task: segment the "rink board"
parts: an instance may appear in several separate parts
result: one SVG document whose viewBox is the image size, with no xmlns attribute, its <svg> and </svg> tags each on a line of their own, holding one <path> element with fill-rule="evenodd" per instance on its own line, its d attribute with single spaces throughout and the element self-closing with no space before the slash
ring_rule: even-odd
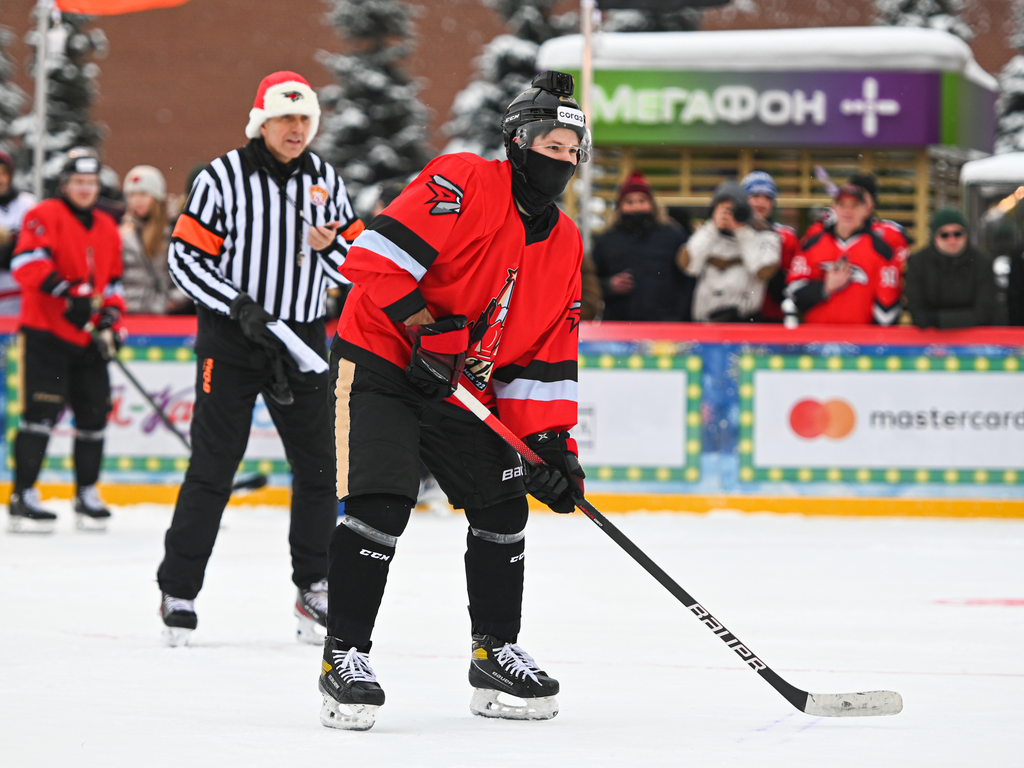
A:
<svg viewBox="0 0 1024 768">
<path fill-rule="evenodd" d="M 1024 517 L 1024 329 L 977 329 L 946 333 L 862 326 L 785 330 L 778 326 L 602 323 L 582 325 L 579 364 L 580 422 L 573 431 L 587 475 L 588 496 L 610 513 L 649 509 L 701 512 L 718 509 L 826 514 Z M 188 460 L 184 449 L 115 366 L 111 368 L 114 409 L 108 427 L 103 479 L 108 497 L 120 503 L 143 502 L 173 503 Z M 187 318 L 132 318 L 136 328 L 121 357 L 155 400 L 163 404 L 179 431 L 188 434 L 194 400 L 194 320 Z M 269 474 L 270 487 L 256 494 L 238 494 L 239 502 L 287 504 L 290 472 L 267 408 L 259 399 L 241 472 Z M 70 487 L 72 422 L 65 413 L 55 431 L 41 481 L 58 494 Z M 8 446 L 19 416 L 17 336 L 4 336 L 5 391 L 3 461 L 9 472 Z"/>
</svg>

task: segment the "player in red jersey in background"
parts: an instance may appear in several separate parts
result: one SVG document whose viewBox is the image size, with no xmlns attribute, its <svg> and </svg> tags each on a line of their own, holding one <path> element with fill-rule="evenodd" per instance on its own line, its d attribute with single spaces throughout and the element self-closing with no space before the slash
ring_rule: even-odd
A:
<svg viewBox="0 0 1024 768">
<path fill-rule="evenodd" d="M 364 730 L 370 727 L 385 696 L 369 664 L 370 639 L 399 537 L 405 530 L 417 492 L 421 457 L 455 507 L 464 509 L 469 522 L 465 557 L 472 641 L 469 677 L 474 693 L 470 709 L 479 716 L 543 720 L 556 715 L 558 686 L 517 643 L 523 593 L 527 491 L 558 513 L 574 511 L 570 484 L 584 477 L 569 430 L 577 422 L 577 367 L 582 248 L 579 230 L 554 204 L 591 148 L 583 113 L 572 98 L 573 80 L 566 73 L 544 72 L 507 109 L 502 124 L 508 161 L 489 161 L 469 153 L 440 156 L 425 169 L 355 242 L 341 271 L 353 284 L 332 350 L 339 494 L 345 503 L 345 518 L 335 531 L 330 547 L 328 633 L 318 684 L 324 699 L 320 722 L 329 727 Z M 513 450 L 460 405 L 448 399 L 460 381 L 548 462 L 543 468 L 526 468 Z M 518 697 L 523 705 L 498 701 L 499 693 Z"/>
<path fill-rule="evenodd" d="M 793 259 L 788 278 L 787 292 L 806 323 L 842 323 L 892 325 L 900 315 L 901 267 L 892 248 L 872 224 L 868 193 L 861 187 L 846 183 L 838 189 L 833 207 L 834 221 L 816 234 L 804 240 L 802 253 Z"/>
</svg>

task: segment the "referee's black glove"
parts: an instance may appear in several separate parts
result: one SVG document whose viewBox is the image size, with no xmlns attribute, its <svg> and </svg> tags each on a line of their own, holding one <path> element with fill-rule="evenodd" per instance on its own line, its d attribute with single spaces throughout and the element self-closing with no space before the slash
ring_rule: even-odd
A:
<svg viewBox="0 0 1024 768">
<path fill-rule="evenodd" d="M 281 349 L 282 343 L 266 325 L 278 319 L 269 314 L 246 293 L 240 293 L 230 304 L 230 317 L 238 322 L 244 335 L 252 341 L 270 350 L 277 351 Z"/>
<path fill-rule="evenodd" d="M 527 436 L 526 443 L 546 463 L 541 466 L 526 465 L 525 485 L 528 492 L 555 512 L 564 514 L 574 512 L 576 495 L 583 495 L 585 474 L 578 460 L 576 441 L 565 431 L 560 432 L 550 431 Z"/>
<path fill-rule="evenodd" d="M 462 314 L 440 318 L 433 323 L 406 327 L 406 331 L 413 342 L 413 346 L 409 365 L 406 370 L 408 378 L 431 400 L 443 400 L 454 393 L 462 374 L 469 345 L 468 318 Z"/>
</svg>

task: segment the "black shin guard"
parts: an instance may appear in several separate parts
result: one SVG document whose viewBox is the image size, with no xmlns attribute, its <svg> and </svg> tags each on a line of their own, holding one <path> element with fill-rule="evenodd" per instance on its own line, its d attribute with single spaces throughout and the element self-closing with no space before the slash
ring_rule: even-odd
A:
<svg viewBox="0 0 1024 768">
<path fill-rule="evenodd" d="M 97 482 L 101 468 L 104 444 L 103 431 L 88 431 L 80 430 L 74 442 L 74 459 L 77 484 L 78 488 L 93 485 Z"/>
<path fill-rule="evenodd" d="M 23 426 L 17 435 L 14 448 L 15 468 L 15 483 L 14 490 L 19 492 L 34 485 L 41 470 L 49 440 L 49 431 L 35 430 Z"/>
<path fill-rule="evenodd" d="M 375 494 L 346 499 L 345 517 L 332 534 L 329 551 L 328 634 L 341 640 L 344 645 L 356 647 L 366 653 L 369 649 L 371 634 L 383 595 L 391 562 L 395 554 L 396 541 L 407 525 L 414 501 L 401 496 L 386 494 Z"/>
<path fill-rule="evenodd" d="M 528 516 L 528 504 L 525 497 L 519 497 L 485 509 L 465 511 L 470 524 L 465 559 L 470 616 L 474 633 L 494 636 L 506 642 L 515 642 L 520 628 L 524 577 L 525 529 Z"/>
</svg>

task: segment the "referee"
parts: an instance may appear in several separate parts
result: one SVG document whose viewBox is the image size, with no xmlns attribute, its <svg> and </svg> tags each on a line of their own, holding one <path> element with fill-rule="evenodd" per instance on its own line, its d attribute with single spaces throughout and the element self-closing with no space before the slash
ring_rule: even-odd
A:
<svg viewBox="0 0 1024 768">
<path fill-rule="evenodd" d="M 197 178 L 172 235 L 168 262 L 173 281 L 196 302 L 198 314 L 196 396 L 192 427 L 192 456 L 165 539 L 165 557 L 158 570 L 165 641 L 170 645 L 184 645 L 198 623 L 194 605 L 231 490 L 233 475 L 246 450 L 255 400 L 261 392 L 282 439 L 293 474 L 290 543 L 300 640 L 321 644 L 313 625 L 325 623 L 328 542 L 336 521 L 334 449 L 326 373 L 299 373 L 285 347 L 266 325 L 279 319 L 322 357 L 325 347 L 325 301 L 328 280 L 338 283 L 347 246 L 364 228 L 353 212 L 346 188 L 334 168 L 306 148 L 317 132 L 320 110 L 315 92 L 301 75 L 285 71 L 267 76 L 260 84 L 245 133 L 251 142 L 212 161 Z"/>
</svg>

